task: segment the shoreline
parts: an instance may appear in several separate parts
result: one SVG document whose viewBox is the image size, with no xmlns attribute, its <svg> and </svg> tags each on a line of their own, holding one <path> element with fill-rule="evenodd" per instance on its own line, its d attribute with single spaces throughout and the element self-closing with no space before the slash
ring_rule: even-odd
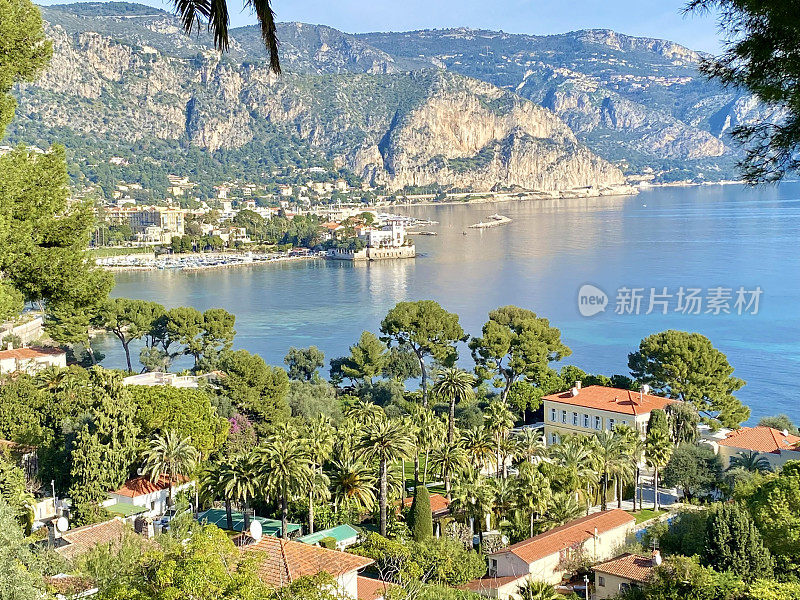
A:
<svg viewBox="0 0 800 600">
<path fill-rule="evenodd" d="M 190 264 L 177 266 L 151 265 L 98 265 L 104 270 L 112 273 L 133 272 L 149 272 L 160 271 L 171 272 L 175 271 L 182 272 L 194 272 L 219 269 L 224 269 L 236 267 L 247 267 L 305 260 L 324 260 L 324 257 L 316 255 L 305 255 L 301 256 L 290 256 L 265 260 L 251 260 L 247 261 L 239 260 L 218 264 Z M 243 254 L 230 254 L 231 257 L 239 257 L 244 256 Z"/>
</svg>

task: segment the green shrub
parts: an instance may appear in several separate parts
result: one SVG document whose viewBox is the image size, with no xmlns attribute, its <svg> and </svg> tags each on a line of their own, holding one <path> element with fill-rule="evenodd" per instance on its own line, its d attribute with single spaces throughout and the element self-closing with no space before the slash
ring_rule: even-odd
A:
<svg viewBox="0 0 800 600">
<path fill-rule="evenodd" d="M 321 547 L 326 548 L 332 550 L 336 550 L 337 546 L 337 542 L 335 538 L 327 536 L 320 539 L 318 543 Z"/>
</svg>

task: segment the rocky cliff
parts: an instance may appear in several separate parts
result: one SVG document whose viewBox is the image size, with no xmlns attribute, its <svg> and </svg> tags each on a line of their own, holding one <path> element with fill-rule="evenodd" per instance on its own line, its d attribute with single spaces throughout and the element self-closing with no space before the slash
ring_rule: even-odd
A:
<svg viewBox="0 0 800 600">
<path fill-rule="evenodd" d="M 580 144 L 568 127 L 552 112 L 514 94 L 481 81 L 437 70 L 398 72 L 397 63 L 409 64 L 326 27 L 307 32 L 299 24 L 289 28 L 295 35 L 282 38 L 293 50 L 287 63 L 306 66 L 277 78 L 262 60 L 244 60 L 254 52 L 249 28 L 237 35 L 232 54 L 223 56 L 210 49 L 202 38 L 188 38 L 177 31 L 173 17 L 141 6 L 132 14 L 117 15 L 113 6 L 102 6 L 87 15 L 87 7 L 44 9 L 48 34 L 55 44 L 52 65 L 40 80 L 19 90 L 20 103 L 12 134 L 17 141 L 57 141 L 65 135 L 81 138 L 86 153 L 94 146 L 109 149 L 137 145 L 140 160 L 148 160 L 146 146 L 153 140 L 196 147 L 211 153 L 259 145 L 266 131 L 278 131 L 375 183 L 393 189 L 431 184 L 478 190 L 513 188 L 561 189 L 578 186 L 621 184 L 622 172 Z"/>
</svg>

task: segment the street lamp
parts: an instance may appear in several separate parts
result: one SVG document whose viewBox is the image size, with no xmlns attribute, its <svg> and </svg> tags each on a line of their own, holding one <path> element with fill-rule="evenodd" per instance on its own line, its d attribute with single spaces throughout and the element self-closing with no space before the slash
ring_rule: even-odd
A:
<svg viewBox="0 0 800 600">
<path fill-rule="evenodd" d="M 589 600 L 589 586 L 588 588 L 589 580 L 588 575 L 585 574 L 583 578 L 585 586 L 585 600 Z"/>
</svg>

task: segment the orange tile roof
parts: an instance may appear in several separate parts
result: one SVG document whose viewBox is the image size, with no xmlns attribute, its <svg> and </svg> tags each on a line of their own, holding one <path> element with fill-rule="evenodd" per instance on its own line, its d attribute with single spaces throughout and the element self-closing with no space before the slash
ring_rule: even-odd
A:
<svg viewBox="0 0 800 600">
<path fill-rule="evenodd" d="M 246 552 L 259 552 L 262 556 L 257 569 L 259 578 L 272 587 L 282 587 L 301 577 L 310 576 L 325 572 L 335 577 L 363 568 L 373 563 L 372 559 L 367 558 L 344 552 L 332 550 L 270 536 L 264 536 L 256 543 L 242 548 Z"/>
<path fill-rule="evenodd" d="M 641 394 L 634 391 L 602 386 L 592 385 L 580 389 L 577 395 L 573 395 L 571 390 L 556 394 L 544 396 L 542 400 L 553 401 L 583 407 L 633 415 L 640 415 L 649 413 L 654 409 L 663 409 L 668 405 L 679 401 L 673 399 L 647 394 Z"/>
<path fill-rule="evenodd" d="M 732 432 L 724 439 L 718 442 L 719 445 L 766 453 L 777 453 L 788 450 L 800 451 L 800 437 L 791 434 L 785 435 L 779 430 L 764 426 L 756 426 L 754 427 L 744 427 Z"/>
<path fill-rule="evenodd" d="M 67 559 L 73 559 L 98 545 L 107 543 L 116 544 L 121 543 L 126 528 L 124 522 L 117 517 L 108 521 L 69 530 L 62 534 L 61 539 L 67 544 L 56 548 L 56 551 Z"/>
<path fill-rule="evenodd" d="M 463 589 L 478 593 L 482 590 L 491 590 L 498 589 L 506 585 L 515 581 L 519 581 L 521 585 L 528 576 L 527 574 L 516 576 L 506 576 L 502 577 L 486 576 L 472 580 L 463 586 Z"/>
<path fill-rule="evenodd" d="M 653 569 L 653 561 L 652 557 L 626 553 L 593 567 L 596 572 L 613 575 L 634 581 L 643 583 L 647 581 Z"/>
<path fill-rule="evenodd" d="M 342 227 L 342 225 L 338 223 L 334 222 L 327 222 L 321 224 L 321 227 L 331 230 L 335 230 Z"/>
<path fill-rule="evenodd" d="M 430 495 L 431 510 L 434 515 L 446 512 L 449 510 L 449 503 L 450 503 L 446 497 L 437 493 L 435 493 Z M 412 497 L 408 497 L 403 500 L 403 508 L 410 508 L 413 501 L 413 495 Z"/>
<path fill-rule="evenodd" d="M 385 593 L 390 589 L 397 586 L 397 584 L 381 580 L 361 576 L 357 576 L 357 595 L 359 600 L 378 600 L 384 597 Z"/>
<path fill-rule="evenodd" d="M 620 509 L 615 509 L 607 511 L 595 513 L 567 523 L 561 526 L 503 549 L 492 555 L 498 555 L 510 552 L 529 564 L 547 556 L 557 553 L 564 549 L 584 542 L 592 538 L 596 529 L 598 534 L 602 534 L 626 525 L 631 525 L 636 521 L 633 516 Z"/>
<path fill-rule="evenodd" d="M 27 360 L 65 354 L 63 350 L 57 348 L 47 347 L 26 347 L 0 351 L 0 360 L 6 359 Z"/>
<path fill-rule="evenodd" d="M 169 482 L 166 476 L 162 474 L 157 481 L 151 481 L 149 477 L 142 476 L 131 479 L 125 482 L 122 487 L 117 490 L 110 492 L 119 495 L 133 498 L 146 495 L 169 488 Z M 178 486 L 188 481 L 188 478 L 181 476 L 177 476 L 174 485 Z"/>
</svg>

